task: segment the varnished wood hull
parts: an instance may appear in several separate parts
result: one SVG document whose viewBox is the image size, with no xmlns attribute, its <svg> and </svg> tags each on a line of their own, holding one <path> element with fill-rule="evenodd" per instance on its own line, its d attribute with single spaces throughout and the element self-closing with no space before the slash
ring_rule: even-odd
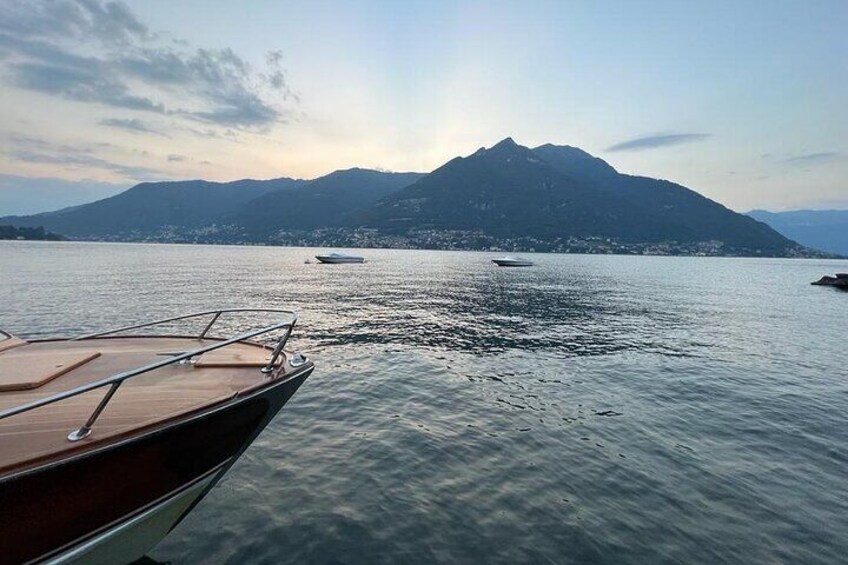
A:
<svg viewBox="0 0 848 565">
<path fill-rule="evenodd" d="M 105 446 L 0 479 L 0 553 L 3 563 L 96 561 L 107 562 L 128 562 L 141 556 L 190 511 L 235 461 L 296 391 L 314 368 L 310 366 L 242 396 L 179 420 L 173 421 Z M 124 536 L 117 546 L 113 533 Z"/>
</svg>

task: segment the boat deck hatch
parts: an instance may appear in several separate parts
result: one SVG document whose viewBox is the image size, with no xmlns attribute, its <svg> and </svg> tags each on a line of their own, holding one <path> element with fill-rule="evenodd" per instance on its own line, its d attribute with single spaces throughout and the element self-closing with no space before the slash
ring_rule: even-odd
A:
<svg viewBox="0 0 848 565">
<path fill-rule="evenodd" d="M 0 342 L 0 352 L 6 351 L 6 350 L 26 344 L 27 342 L 10 334 L 0 331 L 0 337 L 5 336 Z"/>
<path fill-rule="evenodd" d="M 84 351 L 78 351 L 58 352 L 46 354 L 39 352 L 26 352 L 20 349 L 15 349 L 0 355 L 0 391 L 18 391 L 35 389 L 54 379 L 79 367 L 100 356 L 100 352 Z"/>
<path fill-rule="evenodd" d="M 271 356 L 271 350 L 258 347 L 241 349 L 231 348 L 224 348 L 208 352 L 198 357 L 194 364 L 195 368 L 234 367 L 263 367 L 269 364 Z M 278 365 L 283 360 L 279 357 L 276 364 Z"/>
</svg>

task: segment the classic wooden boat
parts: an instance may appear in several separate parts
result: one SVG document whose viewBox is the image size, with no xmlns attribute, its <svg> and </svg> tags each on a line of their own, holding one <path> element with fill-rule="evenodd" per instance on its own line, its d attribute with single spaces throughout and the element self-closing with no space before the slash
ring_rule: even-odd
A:
<svg viewBox="0 0 848 565">
<path fill-rule="evenodd" d="M 0 563 L 128 563 L 140 558 L 186 516 L 245 450 L 312 372 L 313 364 L 301 355 L 284 349 L 296 321 L 295 313 L 279 310 L 227 309 L 176 317 L 75 338 L 26 341 L 0 331 Z M 229 338 L 209 337 L 215 323 L 224 314 L 233 312 L 261 312 L 284 316 L 282 321 Z M 212 318 L 199 335 L 137 334 L 140 330 L 205 316 Z M 281 334 L 270 346 L 258 341 Z"/>
</svg>

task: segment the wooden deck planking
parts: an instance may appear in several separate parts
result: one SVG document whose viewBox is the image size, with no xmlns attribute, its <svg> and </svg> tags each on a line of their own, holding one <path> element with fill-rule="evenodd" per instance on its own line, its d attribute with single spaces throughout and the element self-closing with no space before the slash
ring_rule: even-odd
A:
<svg viewBox="0 0 848 565">
<path fill-rule="evenodd" d="M 0 419 L 0 476 L 12 469 L 45 461 L 70 451 L 86 450 L 137 430 L 228 400 L 239 393 L 260 385 L 267 377 L 257 369 L 256 359 L 265 359 L 270 351 L 255 345 L 239 343 L 224 349 L 234 349 L 232 359 L 250 360 L 250 365 L 201 367 L 190 364 L 171 365 L 131 379 L 122 384 L 95 424 L 91 436 L 76 443 L 67 441 L 67 434 L 83 424 L 107 391 L 105 387 L 18 415 Z M 37 342 L 6 352 L 0 352 L 0 359 L 14 351 L 28 354 L 61 355 L 101 353 L 98 357 L 49 381 L 36 389 L 0 392 L 0 409 L 7 409 L 163 359 L 159 353 L 186 351 L 215 343 L 188 338 L 113 338 L 77 341 Z"/>
<path fill-rule="evenodd" d="M 33 389 L 37 388 L 56 378 L 77 368 L 99 356 L 100 352 L 82 351 L 75 351 L 56 353 L 45 355 L 41 353 L 28 353 L 23 348 L 0 356 L 0 392 Z"/>
<path fill-rule="evenodd" d="M 232 350 L 229 348 L 222 348 L 222 349 L 209 352 L 199 357 L 195 364 L 197 368 L 206 367 L 255 367 L 260 368 L 266 366 L 270 360 L 271 351 L 258 348 L 253 348 L 250 350 Z"/>
</svg>

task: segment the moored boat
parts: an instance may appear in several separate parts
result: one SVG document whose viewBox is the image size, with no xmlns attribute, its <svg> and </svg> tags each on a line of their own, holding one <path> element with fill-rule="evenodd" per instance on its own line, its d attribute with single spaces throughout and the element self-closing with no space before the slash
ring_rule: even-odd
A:
<svg viewBox="0 0 848 565">
<path fill-rule="evenodd" d="M 811 283 L 812 285 L 825 286 L 832 286 L 844 290 L 848 290 L 848 273 L 838 273 L 834 276 L 824 276 L 817 281 Z"/>
<path fill-rule="evenodd" d="M 333 252 L 325 255 L 316 255 L 315 257 L 319 262 L 327 264 L 361 263 L 364 263 L 364 258 L 361 256 Z"/>
<path fill-rule="evenodd" d="M 27 341 L 0 331 L 0 554 L 4 563 L 128 563 L 140 558 L 176 525 L 218 481 L 313 371 L 313 364 L 303 356 L 284 349 L 296 322 L 295 313 L 279 310 L 226 309 L 172 318 L 69 339 Z M 208 336 L 221 315 L 236 312 L 262 312 L 284 317 L 281 321 L 228 338 Z M 200 334 L 187 336 L 161 332 L 141 335 L 127 333 L 203 317 L 211 317 Z M 257 341 L 280 333 L 272 346 Z"/>
<path fill-rule="evenodd" d="M 505 257 L 492 259 L 492 262 L 499 266 L 506 267 L 525 267 L 534 266 L 533 262 L 523 258 L 517 257 L 507 256 Z"/>
</svg>

